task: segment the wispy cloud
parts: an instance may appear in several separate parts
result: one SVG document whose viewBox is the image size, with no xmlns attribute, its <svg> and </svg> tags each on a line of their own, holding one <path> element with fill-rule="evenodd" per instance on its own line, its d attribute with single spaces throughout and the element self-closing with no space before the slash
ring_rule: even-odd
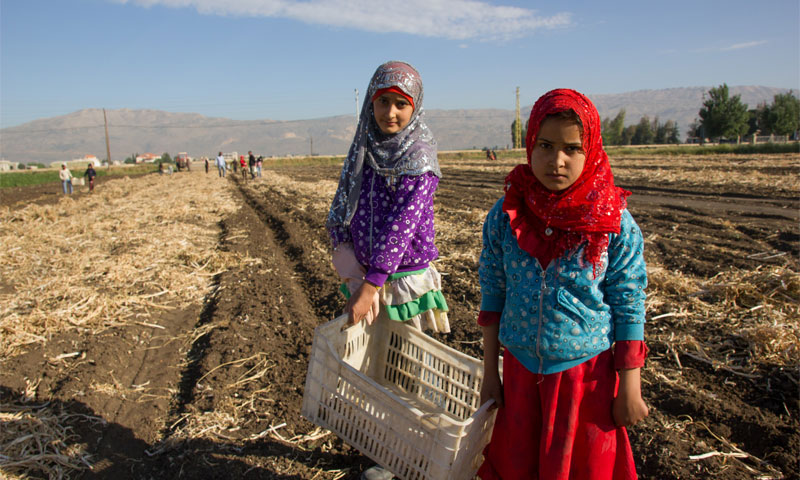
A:
<svg viewBox="0 0 800 480">
<path fill-rule="evenodd" d="M 517 7 L 493 5 L 484 1 L 470 0 L 407 0 L 402 2 L 381 0 L 310 0 L 306 1 L 268 0 L 110 0 L 119 3 L 139 5 L 143 7 L 160 6 L 176 8 L 193 8 L 203 14 L 228 16 L 267 17 L 291 19 L 311 24 L 355 29 L 372 32 L 400 33 L 457 40 L 500 41 L 528 36 L 540 30 L 560 28 L 571 25 L 571 14 L 559 13 L 548 16 L 539 15 L 535 10 Z"/>
<path fill-rule="evenodd" d="M 721 52 L 733 51 L 756 47 L 770 43 L 766 40 L 760 40 L 758 41 L 754 41 L 738 43 L 732 45 L 726 46 L 711 46 L 695 49 L 691 52 L 698 53 Z"/>
<path fill-rule="evenodd" d="M 724 47 L 719 50 L 723 51 L 729 51 L 750 48 L 762 45 L 769 43 L 765 40 L 758 41 L 754 41 L 734 44 L 727 47 Z"/>
</svg>

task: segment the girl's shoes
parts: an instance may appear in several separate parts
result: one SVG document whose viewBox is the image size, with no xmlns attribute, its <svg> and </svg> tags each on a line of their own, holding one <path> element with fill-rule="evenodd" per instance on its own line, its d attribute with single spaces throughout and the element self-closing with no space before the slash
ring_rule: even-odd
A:
<svg viewBox="0 0 800 480">
<path fill-rule="evenodd" d="M 394 475 L 389 471 L 377 465 L 376 465 L 364 471 L 363 471 L 360 477 L 361 480 L 390 480 L 394 479 Z"/>
</svg>

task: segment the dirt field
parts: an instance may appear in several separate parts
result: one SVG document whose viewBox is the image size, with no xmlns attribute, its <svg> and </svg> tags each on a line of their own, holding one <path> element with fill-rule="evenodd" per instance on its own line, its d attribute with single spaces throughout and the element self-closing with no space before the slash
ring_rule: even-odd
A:
<svg viewBox="0 0 800 480">
<path fill-rule="evenodd" d="M 324 219 L 338 179 L 338 166 L 264 168 L 264 178 L 246 182 L 236 175 L 224 180 L 197 170 L 168 177 L 151 176 L 103 181 L 92 196 L 82 191 L 67 200 L 59 194 L 60 184 L 0 191 L 0 229 L 16 228 L 27 222 L 58 230 L 62 216 L 85 213 L 86 225 L 69 234 L 79 238 L 104 209 L 116 208 L 122 217 L 141 217 L 140 224 L 186 224 L 210 232 L 210 245 L 191 253 L 197 233 L 150 240 L 188 249 L 170 255 L 180 257 L 192 276 L 205 278 L 196 288 L 153 281 L 134 304 L 122 302 L 125 321 L 105 321 L 99 326 L 49 324 L 18 348 L 0 350 L 0 413 L 26 412 L 34 417 L 56 416 L 72 450 L 80 450 L 87 463 L 42 470 L 13 468 L 0 457 L 0 472 L 13 475 L 61 472 L 71 478 L 355 479 L 372 462 L 299 416 L 313 327 L 340 314 L 343 303 L 329 258 Z M 652 414 L 630 432 L 640 479 L 800 479 L 800 411 L 798 403 L 800 256 L 800 162 L 795 154 L 770 156 L 670 157 L 627 158 L 612 162 L 618 184 L 632 191 L 628 206 L 644 232 L 649 275 L 647 341 L 651 350 L 643 376 L 644 395 Z M 436 200 L 437 243 L 442 254 L 436 265 L 443 274 L 453 332 L 435 338 L 474 357 L 481 357 L 480 331 L 475 322 L 481 298 L 476 274 L 482 219 L 501 193 L 504 176 L 520 158 L 489 164 L 481 160 L 443 160 L 443 176 Z M 0 303 L 5 304 L 31 286 L 13 280 L 10 252 L 0 264 Z M 38 308 L 69 320 L 60 307 L 48 307 L 34 297 L 25 306 L 0 308 L 0 320 L 25 317 Z M 114 259 L 125 231 L 112 241 L 78 251 Z M 160 202 L 131 210 L 147 196 L 161 195 Z M 81 264 L 83 277 L 96 278 L 91 264 Z M 11 428 L 13 421 L 6 415 L 0 430 Z M 114 199 L 98 197 L 114 188 Z M 41 255 L 58 255 L 53 245 Z M 176 220 L 168 216 L 177 208 L 182 209 Z M 112 203 L 120 196 L 126 197 L 125 205 Z M 15 332 L 1 328 L 7 339 Z M 148 254 L 141 263 L 155 262 Z"/>
</svg>

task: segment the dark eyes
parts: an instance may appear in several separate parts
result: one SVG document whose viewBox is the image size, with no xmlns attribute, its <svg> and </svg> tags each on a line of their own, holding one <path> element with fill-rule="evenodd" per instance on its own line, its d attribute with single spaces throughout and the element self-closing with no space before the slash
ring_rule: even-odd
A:
<svg viewBox="0 0 800 480">
<path fill-rule="evenodd" d="M 403 109 L 411 106 L 408 102 L 404 100 L 398 100 L 393 102 L 390 98 L 384 96 L 378 97 L 378 102 L 383 106 L 387 107 L 394 104 L 398 109 Z"/>
<path fill-rule="evenodd" d="M 571 153 L 579 153 L 583 152 L 582 146 L 572 145 L 567 145 L 564 150 Z M 549 150 L 554 148 L 552 143 L 545 142 L 539 142 L 538 146 L 542 149 Z"/>
</svg>

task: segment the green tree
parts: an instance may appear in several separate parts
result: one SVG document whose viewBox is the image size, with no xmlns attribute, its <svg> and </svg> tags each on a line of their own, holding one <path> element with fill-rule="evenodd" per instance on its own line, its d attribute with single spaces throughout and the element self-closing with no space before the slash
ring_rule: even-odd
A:
<svg viewBox="0 0 800 480">
<path fill-rule="evenodd" d="M 657 144 L 665 144 L 667 136 L 666 124 L 660 122 L 659 118 L 656 116 L 653 120 L 651 127 L 651 129 L 653 136 L 652 143 Z"/>
<path fill-rule="evenodd" d="M 679 128 L 677 123 L 673 120 L 669 120 L 664 124 L 665 136 L 665 143 L 670 144 L 678 144 L 681 142 Z"/>
<path fill-rule="evenodd" d="M 609 145 L 620 145 L 622 142 L 623 130 L 624 132 L 625 109 L 621 109 L 612 121 L 607 118 L 603 120 L 602 129 L 602 135 L 604 144 Z"/>
<path fill-rule="evenodd" d="M 636 125 L 630 125 L 624 129 L 620 139 L 619 145 L 632 145 L 632 140 L 636 130 Z"/>
<path fill-rule="evenodd" d="M 640 122 L 635 127 L 633 135 L 631 139 L 631 144 L 636 145 L 644 145 L 653 143 L 654 135 L 649 117 L 645 116 L 640 119 Z"/>
<path fill-rule="evenodd" d="M 790 135 L 800 129 L 800 100 L 790 91 L 786 93 L 775 95 L 773 102 L 770 106 L 766 108 L 765 116 L 767 131 L 766 133 L 770 133 L 780 135 Z"/>
<path fill-rule="evenodd" d="M 730 98 L 728 85 L 724 83 L 720 86 L 707 91 L 707 97 L 703 103 L 703 107 L 699 111 L 700 123 L 706 137 L 711 138 L 725 137 L 730 138 L 738 137 L 747 133 L 749 116 L 747 105 L 742 103 L 739 94 Z"/>
<path fill-rule="evenodd" d="M 170 153 L 164 152 L 161 156 L 161 161 L 165 163 L 173 163 L 173 161 L 169 154 Z"/>
</svg>

